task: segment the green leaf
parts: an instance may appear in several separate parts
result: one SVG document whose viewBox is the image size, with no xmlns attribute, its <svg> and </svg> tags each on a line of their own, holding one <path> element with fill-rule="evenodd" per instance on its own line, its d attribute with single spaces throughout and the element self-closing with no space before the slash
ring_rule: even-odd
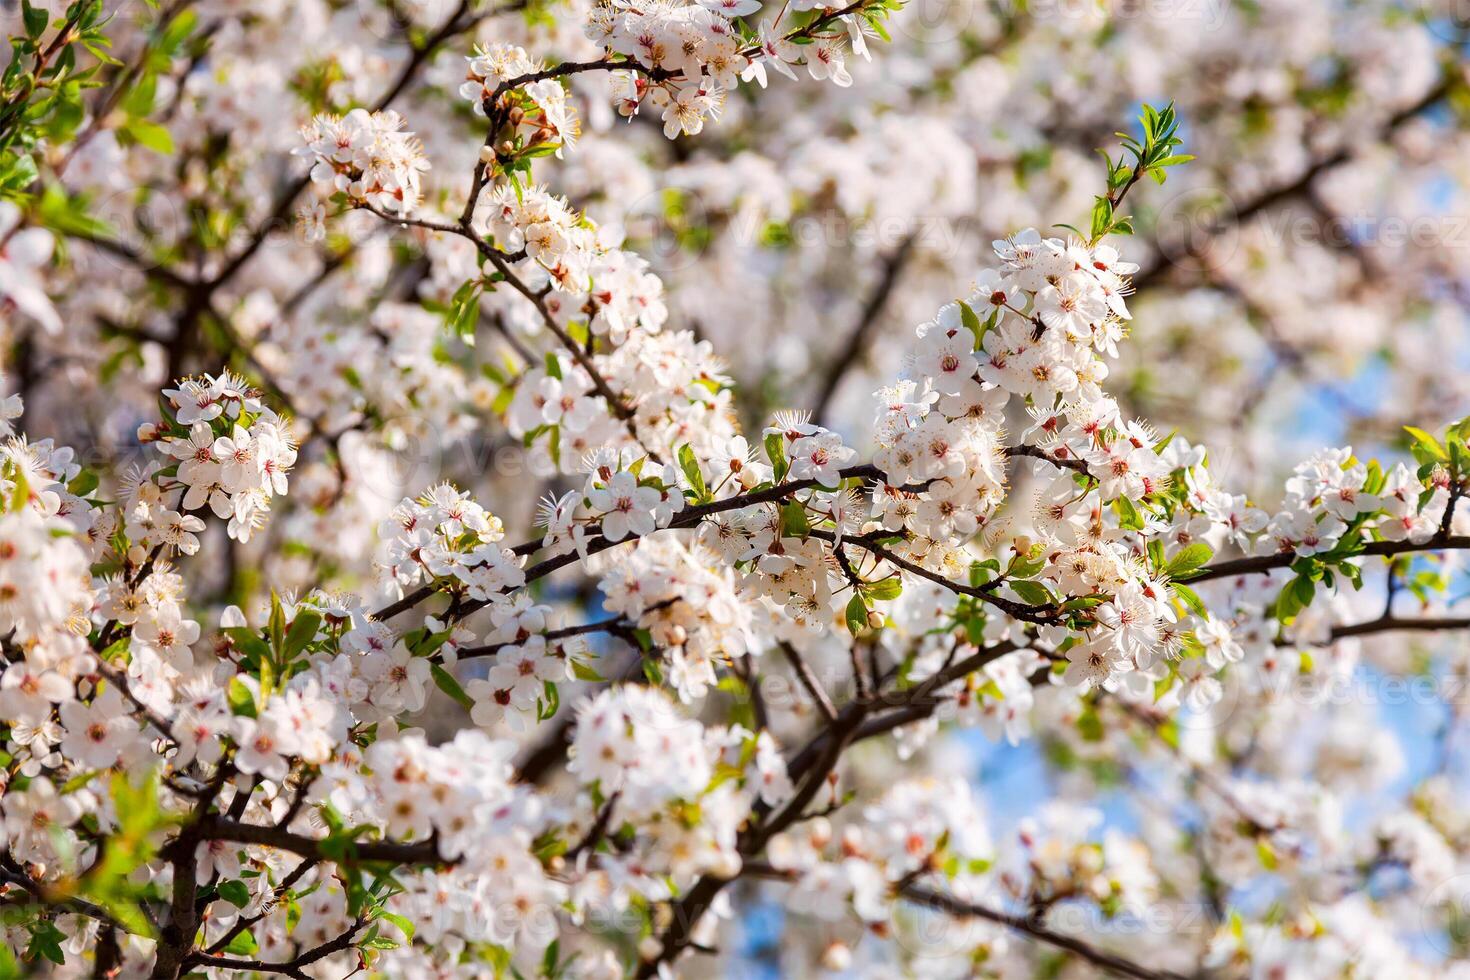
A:
<svg viewBox="0 0 1470 980">
<path fill-rule="evenodd" d="M 271 646 L 273 650 L 280 651 L 284 645 L 286 630 L 286 624 L 284 608 L 277 593 L 272 590 L 271 599 L 271 609 L 268 624 L 268 633 Z"/>
<path fill-rule="evenodd" d="M 1089 706 L 1079 714 L 1077 721 L 1078 732 L 1085 741 L 1092 742 L 1101 742 L 1105 736 L 1104 726 L 1096 710 Z"/>
<path fill-rule="evenodd" d="M 1421 429 L 1405 425 L 1404 430 L 1412 437 L 1413 441 L 1411 448 L 1415 456 L 1421 463 L 1430 461 L 1449 462 L 1450 456 L 1433 435 Z"/>
<path fill-rule="evenodd" d="M 848 602 L 845 613 L 846 624 L 850 633 L 856 636 L 868 629 L 868 610 L 861 596 L 855 594 Z"/>
<path fill-rule="evenodd" d="M 780 432 L 767 434 L 764 440 L 764 444 L 767 456 L 773 468 L 773 481 L 778 484 L 782 482 L 789 468 L 789 464 L 785 452 L 784 435 Z"/>
<path fill-rule="evenodd" d="M 1025 555 L 1016 554 L 1007 565 L 1006 574 L 1007 578 L 1018 578 L 1022 579 L 1034 577 L 1045 567 L 1046 561 L 1045 556 L 1039 553 L 1033 558 L 1029 553 Z"/>
<path fill-rule="evenodd" d="M 249 688 L 239 676 L 232 677 L 227 689 L 227 700 L 232 713 L 237 716 L 253 718 L 257 717 L 257 706 L 253 695 Z"/>
<path fill-rule="evenodd" d="M 1171 586 L 1175 594 L 1192 612 L 1201 617 L 1208 617 L 1208 610 L 1198 594 L 1191 588 L 1176 581 Z"/>
<path fill-rule="evenodd" d="M 165 156 L 172 156 L 175 152 L 175 145 L 171 134 L 167 128 L 159 124 L 143 119 L 132 119 L 125 125 L 124 130 L 136 143 Z"/>
<path fill-rule="evenodd" d="M 1055 599 L 1046 587 L 1034 581 L 1018 580 L 1009 583 L 1011 589 L 1026 603 L 1032 605 L 1050 605 Z"/>
<path fill-rule="evenodd" d="M 68 491 L 78 497 L 85 497 L 98 487 L 100 480 L 98 475 L 95 471 L 88 469 L 78 474 L 67 486 Z"/>
<path fill-rule="evenodd" d="M 72 777 L 61 788 L 59 795 L 65 796 L 82 789 L 104 771 L 102 770 L 92 770 Z"/>
<path fill-rule="evenodd" d="M 301 652 L 314 640 L 322 622 L 322 616 L 317 612 L 306 609 L 299 610 L 288 631 L 284 646 L 285 658 L 288 662 Z"/>
<path fill-rule="evenodd" d="M 252 666 L 270 659 L 271 654 L 269 646 L 259 634 L 247 627 L 232 627 L 223 631 L 231 639 L 235 647 L 243 653 Z"/>
<path fill-rule="evenodd" d="M 543 682 L 543 695 L 538 701 L 538 720 L 545 720 L 551 718 L 557 713 L 560 703 L 559 689 L 556 684 L 548 680 Z"/>
<path fill-rule="evenodd" d="M 1315 584 L 1308 575 L 1299 574 L 1282 589 L 1276 604 L 1276 618 L 1284 624 L 1290 623 L 1300 611 L 1310 605 L 1315 595 Z"/>
<path fill-rule="evenodd" d="M 702 502 L 708 499 L 710 495 L 704 477 L 692 448 L 688 443 L 679 447 L 677 456 L 680 467 L 690 487 L 695 493 L 698 500 Z"/>
<path fill-rule="evenodd" d="M 47 27 L 49 16 L 47 9 L 43 7 L 34 7 L 29 0 L 22 0 L 22 15 L 26 36 L 32 39 L 37 39 L 41 37 Z"/>
<path fill-rule="evenodd" d="M 1187 546 L 1172 558 L 1164 572 L 1172 579 L 1187 578 L 1193 572 L 1206 564 L 1213 557 L 1214 551 L 1208 544 L 1197 542 Z"/>
<path fill-rule="evenodd" d="M 389 921 L 401 931 L 407 941 L 411 942 L 415 934 L 415 929 L 412 921 L 402 915 L 383 909 L 378 912 L 377 917 Z"/>
<path fill-rule="evenodd" d="M 576 679 L 589 682 L 599 682 L 605 680 L 591 665 L 579 660 L 572 660 L 571 665 L 574 676 Z"/>
<path fill-rule="evenodd" d="M 26 506 L 30 495 L 29 484 L 24 472 L 16 467 L 12 476 L 14 485 L 8 508 L 10 512 L 19 512 Z"/>
<path fill-rule="evenodd" d="M 804 508 L 799 502 L 792 500 L 781 507 L 781 533 L 783 537 L 791 537 L 804 538 L 810 533 L 811 527 Z"/>
<path fill-rule="evenodd" d="M 250 897 L 248 888 L 243 881 L 236 880 L 229 880 L 221 883 L 217 888 L 220 898 L 243 910 L 249 903 Z"/>
<path fill-rule="evenodd" d="M 869 584 L 864 591 L 867 598 L 874 601 L 887 601 L 896 599 L 902 594 L 903 588 L 901 577 L 896 574 L 888 578 Z"/>
<path fill-rule="evenodd" d="M 974 334 L 975 344 L 975 349 L 979 349 L 983 340 L 985 329 L 984 325 L 975 312 L 967 303 L 959 301 L 962 324 Z"/>
<path fill-rule="evenodd" d="M 466 710 L 472 710 L 474 706 L 474 701 L 465 691 L 452 674 L 439 664 L 431 664 L 431 672 L 437 686 Z"/>
<path fill-rule="evenodd" d="M 999 562 L 994 558 L 972 563 L 969 573 L 969 584 L 973 587 L 978 588 L 989 583 L 999 571 Z"/>
<path fill-rule="evenodd" d="M 480 307 L 479 301 L 482 284 L 479 279 L 471 279 L 460 286 L 452 297 L 449 306 L 449 327 L 451 332 L 472 346 L 479 319 Z"/>
</svg>

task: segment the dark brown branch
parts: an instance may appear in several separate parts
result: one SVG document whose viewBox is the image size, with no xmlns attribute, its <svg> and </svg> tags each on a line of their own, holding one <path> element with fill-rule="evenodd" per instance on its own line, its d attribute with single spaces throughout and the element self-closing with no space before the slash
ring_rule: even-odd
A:
<svg viewBox="0 0 1470 980">
<path fill-rule="evenodd" d="M 1290 566 L 1299 559 L 1294 551 L 1269 555 L 1248 557 L 1220 562 L 1205 566 L 1199 574 L 1187 580 L 1188 584 L 1242 575 L 1259 574 Z M 1426 542 L 1417 544 L 1410 541 L 1384 541 L 1370 542 L 1353 557 L 1368 556 L 1390 557 L 1401 554 L 1470 549 L 1470 536 L 1451 536 L 1443 538 L 1437 536 Z"/>
<path fill-rule="evenodd" d="M 893 252 L 884 259 L 878 283 L 864 305 L 855 328 L 850 333 L 846 343 L 825 374 L 812 416 L 818 424 L 824 424 L 829 406 L 846 375 L 867 346 L 869 338 L 913 253 L 917 242 L 917 233 L 912 233 L 905 238 Z"/>
<path fill-rule="evenodd" d="M 790 643 L 783 641 L 777 643 L 777 648 L 782 652 L 819 711 L 828 722 L 836 721 L 837 715 L 835 707 L 806 662 Z"/>
<path fill-rule="evenodd" d="M 365 841 L 348 843 L 341 859 L 332 857 L 324 846 L 325 841 L 310 838 L 276 827 L 250 824 L 215 816 L 206 816 L 190 828 L 194 840 L 221 840 L 272 847 L 310 858 L 338 861 L 338 863 L 385 862 L 397 864 L 427 864 L 440 865 L 452 863 L 441 856 L 435 840 L 405 843 L 390 841 Z"/>
<path fill-rule="evenodd" d="M 1135 962 L 1100 949 L 1083 940 L 1057 932 L 1030 917 L 1001 911 L 965 901 L 958 898 L 910 883 L 902 892 L 904 898 L 917 904 L 963 918 L 979 918 L 1014 930 L 1053 947 L 1072 953 L 1092 966 L 1118 975 L 1144 980 L 1184 980 L 1181 975 L 1169 971 L 1150 969 Z"/>
</svg>

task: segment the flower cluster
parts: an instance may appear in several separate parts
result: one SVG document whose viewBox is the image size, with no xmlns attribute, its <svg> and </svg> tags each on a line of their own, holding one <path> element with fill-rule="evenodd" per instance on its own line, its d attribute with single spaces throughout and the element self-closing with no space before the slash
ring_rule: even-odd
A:
<svg viewBox="0 0 1470 980">
<path fill-rule="evenodd" d="M 179 513 L 208 506 L 218 519 L 226 519 L 229 536 L 243 542 L 265 523 L 273 497 L 286 495 L 289 473 L 298 457 L 287 422 L 270 409 L 247 383 L 227 371 L 215 376 L 182 379 L 176 387 L 164 391 L 172 417 L 140 428 L 140 440 L 153 443 L 174 462 L 151 474 L 157 490 L 138 485 L 134 491 L 127 516 L 130 533 L 137 532 L 140 546 L 171 549 L 190 555 L 199 548 L 196 532 L 203 530 L 202 522 Z"/>
<path fill-rule="evenodd" d="M 407 215 L 418 206 L 421 198 L 421 177 L 430 167 L 422 145 L 412 133 L 403 131 L 404 119 L 391 110 L 372 112 L 357 108 L 343 116 L 317 115 L 300 131 L 306 145 L 293 151 L 312 160 L 310 180 L 323 198 L 341 194 L 354 205 L 367 205 L 389 213 Z"/>
<path fill-rule="evenodd" d="M 899 781 L 863 812 L 863 819 L 837 829 L 824 816 L 778 836 L 770 846 L 772 864 L 795 877 L 786 901 L 792 912 L 837 923 L 850 915 L 868 923 L 888 923 L 893 900 L 906 888 L 937 874 L 949 875 L 949 886 L 962 893 L 983 888 L 994 856 L 985 816 L 970 788 L 963 781 L 920 778 Z"/>
<path fill-rule="evenodd" d="M 311 332 L 272 329 L 267 336 L 271 352 L 280 354 L 281 367 L 276 377 L 294 407 L 304 416 L 327 420 L 334 430 L 345 429 L 362 413 L 375 413 L 387 419 L 404 419 L 409 415 L 422 416 L 424 423 L 451 440 L 463 432 L 470 423 L 469 407 L 474 395 L 474 382 L 460 366 L 436 355 L 435 347 L 443 330 L 443 319 L 414 304 L 387 302 L 378 304 L 364 323 L 325 325 Z M 371 384 L 365 383 L 360 369 L 374 364 Z M 266 316 L 279 315 L 277 310 L 261 311 Z"/>
<path fill-rule="evenodd" d="M 465 494 L 449 484 L 439 484 L 417 498 L 404 498 L 380 527 L 379 534 L 385 545 L 380 565 L 400 588 L 438 579 L 452 579 L 471 600 L 482 603 L 503 602 L 505 593 L 524 584 L 525 579 L 520 560 L 511 550 L 499 544 L 505 537 L 502 522 Z"/>
<path fill-rule="evenodd" d="M 705 872 L 737 873 L 741 862 L 735 847 L 736 833 L 753 800 L 728 779 L 716 780 L 716 773 L 731 764 L 725 757 L 732 748 L 737 758 L 756 747 L 739 732 L 706 728 L 684 717 L 663 692 L 624 684 L 578 704 L 576 727 L 568 767 L 583 784 L 595 784 L 603 797 L 615 800 L 618 822 L 631 821 L 647 839 L 640 842 L 649 870 L 662 869 L 683 882 Z M 689 819 L 691 808 L 698 817 Z"/>
<path fill-rule="evenodd" d="M 673 466 L 654 462 L 631 451 L 605 448 L 584 458 L 580 466 L 585 480 L 582 491 L 550 499 L 542 506 L 541 523 L 546 532 L 542 545 L 554 552 L 576 550 L 585 556 L 592 536 L 599 536 L 608 543 L 643 537 L 668 524 L 684 508 L 686 501 Z"/>
<path fill-rule="evenodd" d="M 559 80 L 548 78 L 516 85 L 521 78 L 537 73 L 539 67 L 528 58 L 523 48 L 509 44 L 494 44 L 479 48 L 469 57 L 465 83 L 460 86 L 459 94 L 471 102 L 476 115 L 487 116 L 486 107 L 503 86 L 516 94 L 523 104 L 510 112 L 513 137 L 502 129 L 500 146 L 489 148 L 489 154 L 506 153 L 544 152 L 541 148 L 550 144 L 558 150 L 573 145 L 578 134 L 578 123 L 574 112 L 567 104 L 566 92 Z"/>
<path fill-rule="evenodd" d="M 700 134 L 707 120 L 718 118 L 728 94 L 743 79 L 755 79 L 766 85 L 766 65 L 794 80 L 793 64 L 804 64 L 813 80 L 829 79 L 841 87 L 853 84 L 845 65 L 843 46 L 849 39 L 857 52 L 866 54 L 865 41 L 857 14 L 848 14 L 846 32 L 826 34 L 808 31 L 801 34 L 804 46 L 772 33 L 768 23 L 756 36 L 734 20 L 756 14 L 762 5 L 756 0 L 672 0 L 651 4 L 619 4 L 594 7 L 585 26 L 585 35 L 611 52 L 639 65 L 641 70 L 620 74 L 617 106 L 622 116 L 635 116 L 646 103 L 660 110 L 667 138 Z M 835 8 L 831 3 L 804 3 L 798 9 Z"/>
<path fill-rule="evenodd" d="M 737 581 L 728 569 L 719 568 L 702 549 L 693 550 L 671 536 L 663 535 L 639 542 L 632 552 L 610 563 L 599 583 L 607 610 L 624 616 L 634 627 L 646 631 L 662 658 L 665 679 L 685 702 L 704 697 L 718 682 L 717 668 L 733 659 L 758 651 L 751 610 L 741 598 Z"/>
</svg>

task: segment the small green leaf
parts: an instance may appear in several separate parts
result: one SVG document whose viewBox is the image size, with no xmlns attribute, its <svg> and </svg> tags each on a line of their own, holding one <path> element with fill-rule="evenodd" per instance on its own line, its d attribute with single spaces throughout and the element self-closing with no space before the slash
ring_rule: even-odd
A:
<svg viewBox="0 0 1470 980">
<path fill-rule="evenodd" d="M 710 495 L 701 469 L 690 445 L 684 444 L 678 448 L 678 462 L 691 490 L 696 494 L 696 498 L 700 501 L 706 501 Z"/>
<path fill-rule="evenodd" d="M 301 608 L 293 621 L 286 636 L 284 649 L 287 661 L 292 659 L 307 647 L 315 638 L 322 621 L 322 616 L 317 612 Z"/>
<path fill-rule="evenodd" d="M 1187 546 L 1171 559 L 1165 571 L 1168 576 L 1173 579 L 1187 578 L 1193 572 L 1206 564 L 1213 557 L 1214 551 L 1208 544 L 1197 542 Z"/>
<path fill-rule="evenodd" d="M 887 578 L 871 584 L 866 587 L 864 591 L 867 598 L 874 601 L 887 601 L 896 599 L 902 594 L 903 586 L 900 576 L 894 575 Z"/>
<path fill-rule="evenodd" d="M 474 706 L 474 700 L 467 694 L 454 676 L 442 666 L 438 664 L 431 664 L 431 672 L 437 686 L 466 710 L 471 710 Z"/>
<path fill-rule="evenodd" d="M 1417 459 L 1421 462 L 1427 461 L 1421 457 L 1421 451 L 1431 459 L 1443 462 L 1449 462 L 1450 457 L 1435 436 L 1421 429 L 1410 426 L 1404 426 L 1405 431 L 1413 438 L 1412 448 Z"/>
<path fill-rule="evenodd" d="M 574 677 L 579 680 L 590 682 L 600 682 L 606 680 L 591 665 L 579 660 L 572 660 L 571 665 Z"/>
<path fill-rule="evenodd" d="M 125 126 L 123 131 L 138 144 L 161 155 L 170 156 L 175 153 L 175 145 L 171 134 L 167 128 L 159 124 L 143 119 L 132 119 Z"/>
<path fill-rule="evenodd" d="M 237 716 L 253 718 L 257 717 L 257 707 L 253 693 L 240 677 L 232 677 L 227 689 L 227 700 L 232 713 Z"/>
<path fill-rule="evenodd" d="M 1191 588 L 1176 581 L 1170 585 L 1175 594 L 1192 612 L 1201 617 L 1208 617 L 1208 611 L 1200 596 Z"/>
<path fill-rule="evenodd" d="M 789 463 L 786 456 L 783 433 L 768 433 L 764 440 L 765 449 L 769 460 L 773 468 L 773 480 L 777 483 L 782 482 L 789 468 Z"/>
<path fill-rule="evenodd" d="M 47 27 L 49 16 L 46 7 L 34 7 L 29 0 L 23 0 L 22 7 L 23 23 L 27 37 L 34 39 L 39 39 Z"/>
<path fill-rule="evenodd" d="M 217 888 L 220 898 L 240 909 L 244 909 L 249 903 L 250 897 L 248 888 L 243 881 L 236 880 L 229 880 L 221 883 Z"/>
<path fill-rule="evenodd" d="M 791 537 L 804 538 L 810 533 L 811 527 L 804 508 L 799 502 L 793 500 L 787 502 L 781 509 L 781 533 L 783 537 Z"/>
<path fill-rule="evenodd" d="M 1054 598 L 1046 587 L 1034 581 L 1018 580 L 1009 583 L 1011 589 L 1025 602 L 1031 605 L 1048 605 L 1054 602 Z"/>
<path fill-rule="evenodd" d="M 868 610 L 861 596 L 855 594 L 848 602 L 845 612 L 846 625 L 850 633 L 856 636 L 868 629 Z"/>
</svg>

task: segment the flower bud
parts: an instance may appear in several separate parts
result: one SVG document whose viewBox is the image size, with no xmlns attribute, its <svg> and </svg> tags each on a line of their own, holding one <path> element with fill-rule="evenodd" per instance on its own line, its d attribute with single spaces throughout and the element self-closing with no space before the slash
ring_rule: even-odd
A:
<svg viewBox="0 0 1470 980">
<path fill-rule="evenodd" d="M 821 957 L 821 964 L 823 968 L 832 971 L 845 971 L 851 968 L 852 960 L 851 951 L 847 945 L 838 941 L 833 941 L 823 951 Z"/>
<path fill-rule="evenodd" d="M 712 873 L 717 877 L 727 879 L 732 879 L 740 875 L 742 863 L 738 855 L 732 852 L 727 851 L 720 854 L 711 868 Z"/>
</svg>

